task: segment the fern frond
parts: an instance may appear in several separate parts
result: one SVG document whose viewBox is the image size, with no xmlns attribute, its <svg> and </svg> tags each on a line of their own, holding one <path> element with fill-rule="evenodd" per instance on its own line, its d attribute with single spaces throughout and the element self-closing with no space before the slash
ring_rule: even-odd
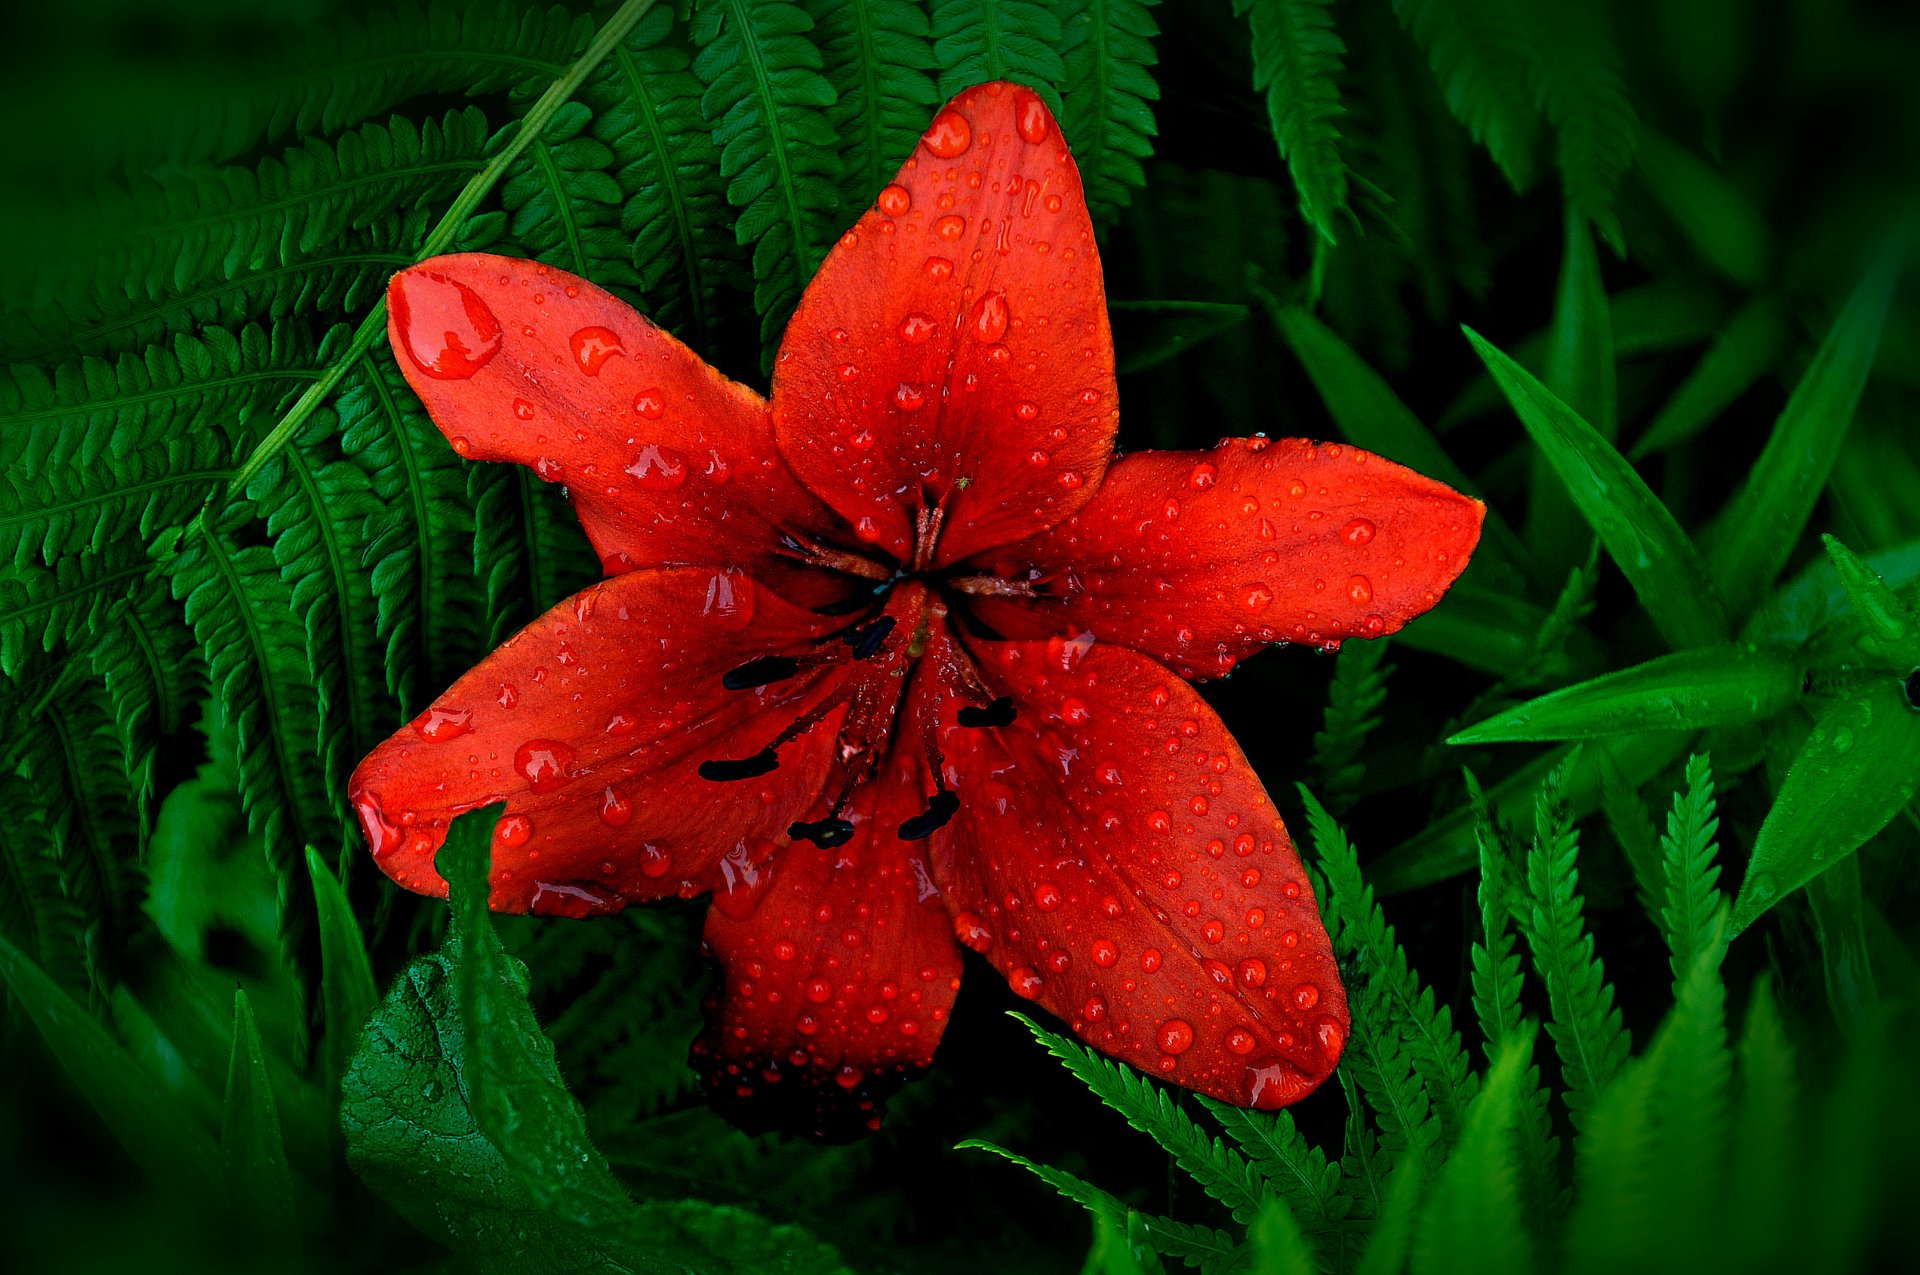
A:
<svg viewBox="0 0 1920 1275">
<path fill-rule="evenodd" d="M 1551 1014 L 1547 1026 L 1561 1060 L 1565 1101 L 1577 1131 L 1583 1131 L 1594 1101 L 1619 1072 L 1630 1051 L 1630 1041 L 1583 916 L 1584 904 L 1578 888 L 1578 837 L 1562 794 L 1571 766 L 1565 764 L 1547 777 L 1536 799 L 1534 841 L 1527 857 L 1528 920 L 1521 928 L 1532 953 L 1534 967 L 1547 989 Z"/>
<path fill-rule="evenodd" d="M 1585 1109 L 1586 1126 L 1576 1147 L 1575 1200 L 1566 1231 L 1567 1268 L 1573 1271 L 1610 1272 L 1635 1268 L 1647 1256 L 1648 1238 L 1660 1232 L 1667 1206 L 1654 1195 L 1652 1108 L 1657 1071 L 1650 1057 L 1627 1061 L 1597 1100 Z"/>
<path fill-rule="evenodd" d="M 559 107 L 540 134 L 528 143 L 500 183 L 500 199 L 509 216 L 509 234 L 527 255 L 585 278 L 633 301 L 638 278 L 632 263 L 632 248 L 619 223 L 624 194 L 611 172 L 617 160 L 611 147 L 592 133 L 593 114 L 587 105 L 576 99 Z M 495 135 L 492 149 L 502 148 L 519 130 L 516 122 Z"/>
<path fill-rule="evenodd" d="M 303 437 L 274 456 L 254 477 L 245 493 L 266 521 L 273 557 L 305 634 L 306 665 L 318 697 L 318 743 L 320 768 L 330 800 L 345 814 L 345 781 L 353 766 L 387 731 L 391 723 L 383 701 L 382 659 L 371 573 L 365 566 L 368 527 L 382 512 L 366 473 L 348 460 L 325 458 L 333 421 L 318 416 L 309 421 Z"/>
<path fill-rule="evenodd" d="M 1530 1079 L 1534 1033 L 1531 1025 L 1503 1040 L 1494 1052 L 1486 1083 L 1468 1109 L 1466 1126 L 1455 1152 L 1447 1159 L 1422 1211 L 1413 1253 L 1413 1270 L 1418 1273 L 1466 1270 L 1523 1274 L 1532 1270 L 1533 1244 L 1523 1215 L 1518 1144 L 1525 1136 L 1520 1123 Z"/>
<path fill-rule="evenodd" d="M 1556 159 L 1568 205 L 1591 222 L 1618 254 L 1625 255 L 1624 237 L 1613 203 L 1619 184 L 1632 164 L 1638 118 L 1626 96 L 1618 55 L 1598 6 L 1588 0 L 1520 0 L 1527 32 L 1536 55 L 1529 66 L 1529 83 L 1535 102 L 1554 130 Z"/>
<path fill-rule="evenodd" d="M 281 932 L 287 938 L 306 930 L 311 909 L 296 906 L 306 891 L 304 846 L 333 844 L 340 834 L 325 835 L 331 821 L 320 774 L 310 760 L 319 736 L 319 699 L 308 671 L 305 637 L 293 598 L 267 545 L 236 542 L 253 516 L 245 502 L 237 501 L 180 540 L 162 566 L 206 657 L 215 707 L 237 733 L 241 799 L 251 833 L 262 838 L 278 885 Z"/>
<path fill-rule="evenodd" d="M 294 263 L 354 229 L 402 209 L 442 206 L 481 165 L 488 134 L 484 114 L 471 107 L 420 124 L 402 116 L 343 135 L 332 143 L 311 138 L 253 167 L 234 165 L 167 169 L 158 178 L 136 177 L 125 189 L 102 187 L 72 209 L 51 241 L 13 259 L 29 261 L 37 273 L 7 286 L 7 309 L 76 307 L 83 321 L 100 318 L 88 301 L 112 294 L 150 301 L 186 291 L 198 284 Z"/>
<path fill-rule="evenodd" d="M 1484 145 L 1516 191 L 1523 191 L 1532 183 L 1541 121 L 1529 88 L 1532 56 L 1514 0 L 1394 0 L 1393 6 L 1403 28 L 1423 48 L 1449 108 L 1478 144 Z"/>
<path fill-rule="evenodd" d="M 1720 868 L 1714 863 L 1718 825 L 1711 759 L 1703 753 L 1690 755 L 1686 768 L 1684 792 L 1677 793 L 1660 842 L 1665 891 L 1659 920 L 1668 945 L 1677 994 L 1696 958 L 1710 946 L 1723 896 L 1716 886 Z"/>
<path fill-rule="evenodd" d="M 84 652 L 93 672 L 104 681 L 112 711 L 113 729 L 120 742 L 124 767 L 133 788 L 142 846 L 154 823 L 155 773 L 159 750 L 166 739 L 185 731 L 197 714 L 206 686 L 204 667 L 180 609 L 160 580 L 149 577 L 138 582 L 133 592 L 92 627 Z M 140 569 L 149 573 L 151 565 L 139 554 Z"/>
<path fill-rule="evenodd" d="M 1728 1266 L 1737 1269 L 1757 1269 L 1776 1254 L 1794 1229 L 1795 1203 L 1806 1171 L 1794 1115 L 1799 1109 L 1793 1050 L 1773 995 L 1770 976 L 1763 974 L 1754 986 L 1738 1048 L 1739 1091 L 1732 1114 L 1732 1147 L 1724 1201 L 1734 1243 Z"/>
<path fill-rule="evenodd" d="M 167 440 L 96 466 L 64 465 L 45 468 L 36 479 L 10 470 L 0 482 L 0 555 L 8 555 L 16 567 L 39 559 L 50 563 L 67 554 L 101 554 L 111 546 L 148 536 L 164 527 L 186 521 L 218 488 L 228 473 L 230 449 L 218 434 L 208 433 Z"/>
<path fill-rule="evenodd" d="M 1723 905 L 1709 919 L 1701 944 L 1680 971 L 1674 1007 L 1648 1051 L 1660 1066 L 1652 1108 L 1657 1130 L 1654 1159 L 1657 1197 L 1670 1220 L 1663 1241 L 1683 1265 L 1712 1265 L 1720 1230 L 1707 1224 L 1720 1198 L 1719 1184 L 1726 1164 L 1733 1065 L 1726 1024 L 1726 994 L 1720 971 L 1728 932 L 1727 911 Z"/>
<path fill-rule="evenodd" d="M 106 552 L 63 555 L 49 568 L 30 563 L 0 566 L 0 674 L 15 678 L 32 658 L 84 640 L 87 634 L 102 627 L 103 617 L 137 588 L 150 569 L 143 556 L 117 543 Z"/>
<path fill-rule="evenodd" d="M 1344 1194 L 1354 1201 L 1353 1210 L 1357 1217 L 1382 1217 L 1388 1201 L 1388 1191 L 1383 1189 L 1390 1174 L 1414 1176 L 1426 1181 L 1426 1157 L 1424 1153 L 1408 1156 L 1397 1172 L 1393 1153 L 1381 1146 L 1367 1115 L 1373 1106 L 1365 1097 L 1352 1067 L 1345 1065 L 1350 1055 L 1345 1055 L 1334 1075 L 1341 1085 L 1347 1111 L 1344 1122 L 1340 1166 Z M 1437 1133 L 1437 1124 L 1429 1120 L 1424 1127 Z M 1410 1069 L 1402 1067 L 1403 1074 L 1410 1076 Z"/>
<path fill-rule="evenodd" d="M 1361 873 L 1356 850 L 1327 809 L 1303 785 L 1301 789 L 1315 851 L 1314 864 L 1328 888 L 1320 898 L 1335 949 L 1342 962 L 1362 972 L 1361 1010 L 1353 1017 L 1374 1019 L 1380 1034 L 1399 1037 L 1441 1126 L 1440 1146 L 1443 1150 L 1457 1139 L 1464 1124 L 1464 1110 L 1478 1087 L 1447 1005 L 1437 1003 L 1431 990 L 1421 985 Z"/>
<path fill-rule="evenodd" d="M 815 18 L 825 72 L 838 94 L 829 118 L 841 144 L 849 208 L 869 205 L 912 151 L 937 101 L 931 73 L 935 65 L 930 22 L 924 8 L 910 0 L 816 0 L 808 6 Z"/>
<path fill-rule="evenodd" d="M 1122 1201 L 1098 1187 L 1062 1170 L 1038 1163 L 989 1141 L 971 1138 L 957 1144 L 955 1150 L 980 1150 L 1005 1159 L 1028 1170 L 1065 1198 L 1081 1205 L 1097 1218 L 1110 1224 L 1124 1228 L 1128 1208 Z"/>
<path fill-rule="evenodd" d="M 1393 666 L 1382 664 L 1389 643 L 1385 640 L 1344 643 L 1337 656 L 1321 730 L 1313 736 L 1313 763 L 1329 809 L 1338 815 L 1352 804 L 1366 769 L 1359 757 L 1369 735 L 1379 723 L 1387 679 L 1393 673 Z"/>
<path fill-rule="evenodd" d="M 760 319 L 766 366 L 799 294 L 841 231 L 838 203 L 840 168 L 829 110 L 837 103 L 833 85 L 820 73 L 824 62 L 811 37 L 813 22 L 799 6 L 781 1 L 697 0 L 694 19 L 695 73 L 705 84 L 701 108 L 720 150 L 729 203 L 739 210 L 735 237 L 752 248 L 755 305 Z"/>
<path fill-rule="evenodd" d="M 1152 1138 L 1210 1195 L 1225 1206 L 1244 1225 L 1258 1213 L 1262 1196 L 1253 1168 L 1245 1158 L 1202 1129 L 1179 1105 L 1170 1092 L 1133 1069 L 1105 1058 L 1016 1014 L 1040 1043 L 1111 1108 L 1118 1112 L 1136 1129 Z"/>
<path fill-rule="evenodd" d="M 1247 18 L 1251 30 L 1255 88 L 1265 92 L 1272 134 L 1293 178 L 1303 219 L 1327 245 L 1337 242 L 1335 219 L 1347 213 L 1349 170 L 1340 152 L 1340 133 L 1335 122 L 1345 115 L 1337 81 L 1343 68 L 1345 45 L 1334 31 L 1329 11 L 1331 0 L 1234 0 L 1235 13 Z"/>
<path fill-rule="evenodd" d="M 648 318 L 688 339 L 697 350 L 706 346 L 714 322 L 716 293 L 745 273 L 726 209 L 719 150 L 701 112 L 702 83 L 692 74 L 690 57 L 677 39 L 670 38 L 674 15 L 662 5 L 648 13 L 609 58 L 604 73 L 582 89 L 582 97 L 594 107 L 596 136 L 612 148 L 618 160 L 613 175 L 623 194 L 619 229 L 632 239 L 632 261 Z"/>
<path fill-rule="evenodd" d="M 1378 1146 L 1374 1147 L 1358 1108 L 1353 1112 L 1355 1125 L 1360 1127 L 1358 1140 L 1350 1136 L 1347 1153 L 1343 1158 L 1343 1174 L 1363 1170 L 1369 1190 L 1377 1199 L 1379 1184 L 1389 1170 L 1416 1160 L 1421 1163 L 1423 1176 L 1431 1177 L 1444 1159 L 1443 1128 L 1412 1061 L 1411 1051 L 1392 1024 L 1376 1021 L 1384 1016 L 1382 1002 L 1369 997 L 1366 1002 L 1355 1006 L 1350 1040 L 1342 1060 L 1342 1069 L 1352 1075 L 1378 1130 Z M 1360 1161 L 1350 1166 L 1347 1161 L 1356 1154 L 1356 1140 Z"/>
<path fill-rule="evenodd" d="M 1057 115 L 1062 111 L 1058 91 L 1065 78 L 1060 14 L 1052 5 L 1031 0 L 932 0 L 931 23 L 936 64 L 939 68 L 938 96 L 948 100 L 969 86 L 995 80 L 1013 80 L 1038 90 Z"/>
<path fill-rule="evenodd" d="M 408 717 L 464 669 L 481 644 L 475 627 L 480 601 L 472 564 L 473 517 L 466 493 L 466 466 L 430 422 L 390 359 L 367 354 L 358 358 L 333 406 L 340 419 L 342 445 L 349 459 L 365 471 L 381 512 L 368 521 L 366 558 L 376 601 L 376 632 L 386 645 L 386 684 Z M 323 341 L 323 357 L 337 357 L 351 336 L 343 326 Z"/>
<path fill-rule="evenodd" d="M 1601 768 L 1601 805 L 1610 831 L 1621 848 L 1633 877 L 1636 895 L 1649 919 L 1658 928 L 1661 924 L 1660 913 L 1664 891 L 1664 881 L 1659 841 L 1648 805 L 1638 791 L 1609 759 Z"/>
<path fill-rule="evenodd" d="M 1153 42 L 1160 31 L 1149 9 L 1159 0 L 1067 0 L 1059 6 L 1064 72 L 1061 94 L 1064 113 L 1061 123 L 1079 167 L 1095 226 L 1110 224 L 1131 201 L 1133 189 L 1145 185 L 1143 162 L 1151 156 L 1158 131 L 1152 104 L 1161 97 L 1152 69 L 1158 61 Z"/>
<path fill-rule="evenodd" d="M 119 481 L 101 472 L 111 461 L 190 433 L 232 438 L 253 407 L 310 379 L 311 347 L 303 327 L 288 321 L 266 328 L 253 324 L 235 331 L 212 328 L 109 360 L 91 357 L 49 370 L 18 364 L 0 382 L 0 462 L 17 488 L 55 467 L 72 466 L 95 472 L 62 479 L 71 487 Z"/>
<path fill-rule="evenodd" d="M 524 466 L 468 465 L 468 496 L 474 511 L 473 566 L 484 586 L 490 627 L 485 642 L 492 646 L 592 581 L 595 556 L 560 489 L 540 480 Z"/>
<path fill-rule="evenodd" d="M 565 70 L 593 35 L 593 18 L 556 6 L 544 8 L 517 3 L 473 4 L 456 0 L 406 1 L 329 15 L 325 22 L 294 24 L 285 48 L 263 55 L 263 75 L 240 88 L 224 83 L 199 107 L 132 122 L 148 131 L 126 142 L 129 167 L 223 161 L 288 136 L 332 135 L 419 97 L 503 95 L 516 103 L 532 97 Z"/>
<path fill-rule="evenodd" d="M 36 810 L 39 796 L 27 781 L 8 772 L 0 775 L 0 798 L 9 810 L 21 813 L 0 823 L 0 936 L 33 957 L 36 963 L 70 991 L 83 991 L 87 982 L 87 958 L 83 914 L 66 894 L 59 857 L 49 828 L 43 818 L 27 813 Z"/>
<path fill-rule="evenodd" d="M 1569 664 L 1567 649 L 1570 640 L 1594 609 L 1599 573 L 1599 541 L 1591 541 L 1585 563 L 1571 569 L 1554 604 L 1533 635 L 1530 651 L 1522 671 L 1508 681 L 1515 686 L 1534 686 L 1558 678 Z"/>
<path fill-rule="evenodd" d="M 1300 1223 L 1310 1231 L 1316 1223 L 1335 1220 L 1345 1215 L 1352 1201 L 1341 1193 L 1340 1167 L 1302 1137 L 1287 1111 L 1261 1112 L 1235 1106 L 1204 1096 L 1199 1099 L 1255 1168 L 1268 1189 L 1285 1200 Z"/>
</svg>

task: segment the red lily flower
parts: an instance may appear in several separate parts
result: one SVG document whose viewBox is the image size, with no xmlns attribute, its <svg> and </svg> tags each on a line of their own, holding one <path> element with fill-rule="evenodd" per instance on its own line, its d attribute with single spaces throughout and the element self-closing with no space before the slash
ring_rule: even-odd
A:
<svg viewBox="0 0 1920 1275">
<path fill-rule="evenodd" d="M 1331 1073 L 1349 1030 L 1345 993 L 1305 873 L 1271 800 L 1220 719 L 1183 679 L 1219 675 L 1265 644 L 1381 636 L 1432 606 L 1468 561 L 1483 507 L 1398 465 L 1349 447 L 1257 438 L 1113 460 L 1117 392 L 1100 265 L 1078 173 L 1052 116 L 1032 90 L 998 82 L 966 91 L 938 114 L 911 158 L 824 262 L 788 326 L 768 401 L 717 373 L 673 338 L 592 284 L 532 262 L 479 255 L 436 257 L 393 278 L 389 335 L 410 382 L 462 456 L 527 464 L 567 488 L 608 576 L 510 639 L 359 765 L 351 790 L 377 862 L 402 886 L 444 894 L 432 859 L 456 813 L 505 800 L 493 842 L 492 907 L 580 918 L 671 895 L 714 894 L 705 940 L 724 973 L 709 1032 L 694 1048 L 715 1103 L 750 1125 L 782 1108 L 821 1137 L 877 1127 L 883 1093 L 934 1056 L 970 946 L 1092 1046 L 1172 1081 L 1238 1104 L 1272 1108 L 1301 1098 Z"/>
</svg>

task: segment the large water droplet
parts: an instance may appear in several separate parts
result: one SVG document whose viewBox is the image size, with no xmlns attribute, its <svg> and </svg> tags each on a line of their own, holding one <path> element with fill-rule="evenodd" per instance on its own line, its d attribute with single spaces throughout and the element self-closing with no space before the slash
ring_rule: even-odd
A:
<svg viewBox="0 0 1920 1275">
<path fill-rule="evenodd" d="M 956 158 L 966 152 L 972 141 L 971 127 L 966 118 L 956 110 L 950 107 L 941 111 L 934 119 L 923 137 L 924 144 L 933 155 L 942 158 Z"/>
<path fill-rule="evenodd" d="M 1017 89 L 1014 105 L 1017 133 L 1028 143 L 1038 145 L 1046 141 L 1050 131 L 1048 111 L 1038 95 L 1029 89 Z"/>
<path fill-rule="evenodd" d="M 565 785 L 571 777 L 571 765 L 574 755 L 573 749 L 562 741 L 535 739 L 522 744 L 516 751 L 515 767 L 535 794 L 546 794 L 557 790 Z"/>
<path fill-rule="evenodd" d="M 1044 989 L 1044 983 L 1038 972 L 1031 967 L 1021 966 L 1010 971 L 1008 977 L 1010 986 L 1017 995 L 1030 1000 L 1037 999 Z"/>
<path fill-rule="evenodd" d="M 495 841 L 502 847 L 512 849 L 525 845 L 530 839 L 534 829 L 531 820 L 523 815 L 509 814 L 499 820 L 495 829 Z"/>
<path fill-rule="evenodd" d="M 911 210 L 912 202 L 910 191 L 895 182 L 884 187 L 878 197 L 877 203 L 880 210 L 890 216 L 899 217 Z"/>
<path fill-rule="evenodd" d="M 1371 601 L 1373 596 L 1373 591 L 1371 583 L 1366 577 L 1357 575 L 1349 578 L 1346 588 L 1348 598 L 1356 604 L 1364 604 Z"/>
<path fill-rule="evenodd" d="M 1375 524 L 1364 518 L 1355 518 L 1348 522 L 1342 530 L 1342 537 L 1348 543 L 1355 546 L 1365 545 L 1373 539 L 1375 534 Z"/>
<path fill-rule="evenodd" d="M 497 354 L 502 342 L 501 324 L 477 293 L 468 286 L 434 272 L 414 270 L 396 276 L 388 294 L 395 329 L 412 362 L 429 377 L 445 380 L 469 379 Z"/>
<path fill-rule="evenodd" d="M 987 291 L 975 302 L 969 314 L 969 323 L 974 335 L 983 342 L 998 342 L 1006 334 L 1010 321 L 1010 312 L 1005 293 L 1000 291 Z"/>
<path fill-rule="evenodd" d="M 415 732 L 423 739 L 437 743 L 450 741 L 467 733 L 471 727 L 472 711 L 467 709 L 432 707 L 413 722 Z"/>
<path fill-rule="evenodd" d="M 956 214 L 948 214 L 938 218 L 933 222 L 932 229 L 935 236 L 949 244 L 956 243 L 964 235 L 966 227 L 966 218 Z"/>
<path fill-rule="evenodd" d="M 591 326 L 575 331 L 570 340 L 571 348 L 575 359 L 582 371 L 591 376 L 597 376 L 606 362 L 613 356 L 624 354 L 618 335 L 606 327 Z"/>
<path fill-rule="evenodd" d="M 643 489 L 654 491 L 667 491 L 683 486 L 688 474 L 688 468 L 684 457 L 671 449 L 657 444 L 647 444 L 641 447 L 635 459 L 623 470 Z"/>
<path fill-rule="evenodd" d="M 602 821 L 609 826 L 615 827 L 622 826 L 630 822 L 633 812 L 632 803 L 620 795 L 613 786 L 608 786 L 604 791 L 600 814 Z"/>
<path fill-rule="evenodd" d="M 898 328 L 899 337 L 908 344 L 923 344 L 932 337 L 936 329 L 935 321 L 930 316 L 920 312 L 910 312 L 902 320 Z"/>
<path fill-rule="evenodd" d="M 1183 1019 L 1167 1019 L 1161 1024 L 1157 1033 L 1156 1042 L 1163 1052 L 1176 1056 L 1185 1052 L 1191 1047 L 1194 1037 L 1192 1026 Z"/>
</svg>

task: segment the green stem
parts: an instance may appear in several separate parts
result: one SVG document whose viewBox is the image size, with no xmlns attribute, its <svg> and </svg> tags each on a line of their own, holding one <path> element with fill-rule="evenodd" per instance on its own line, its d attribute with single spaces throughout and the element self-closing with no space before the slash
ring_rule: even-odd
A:
<svg viewBox="0 0 1920 1275">
<path fill-rule="evenodd" d="M 654 0 L 627 0 L 564 75 L 554 81 L 523 117 L 510 143 L 471 178 L 421 246 L 415 261 L 437 255 L 451 243 L 465 222 L 531 141 L 540 135 L 556 111 L 570 99 L 586 79 L 625 38 L 653 4 Z M 245 489 L 248 482 L 295 434 L 312 413 L 332 395 L 354 361 L 371 349 L 384 329 L 386 306 L 382 297 L 357 328 L 348 347 L 295 402 L 235 472 L 225 490 L 227 494 Z"/>
</svg>

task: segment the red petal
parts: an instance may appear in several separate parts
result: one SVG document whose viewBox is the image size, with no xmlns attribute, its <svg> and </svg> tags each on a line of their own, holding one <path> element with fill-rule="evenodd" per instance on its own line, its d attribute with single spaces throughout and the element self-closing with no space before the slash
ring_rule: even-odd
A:
<svg viewBox="0 0 1920 1275">
<path fill-rule="evenodd" d="M 744 897 L 716 899 L 704 935 L 724 974 L 711 1030 L 694 1048 L 710 1097 L 723 1114 L 753 1131 L 776 1127 L 836 1142 L 879 1127 L 885 1095 L 932 1059 L 960 984 L 961 962 L 949 920 L 922 856 L 923 843 L 899 839 L 897 825 L 920 810 L 919 776 L 903 780 L 894 764 L 858 792 L 848 814 L 856 830 L 847 844 L 829 850 L 798 840 L 779 851 L 765 880 Z"/>
<path fill-rule="evenodd" d="M 774 375 L 773 410 L 780 449 L 804 482 L 850 521 L 861 536 L 908 562 L 913 556 L 916 508 L 947 501 L 937 566 L 1043 530 L 1085 503 L 1106 471 L 1117 417 L 1114 369 L 1101 269 L 1079 175 L 1056 123 L 1035 92 L 995 82 L 965 91 L 942 110 L 894 182 L 828 256 L 789 323 Z"/>
<path fill-rule="evenodd" d="M 1003 634 L 1024 637 L 1082 629 L 1153 656 L 1188 677 L 1218 677 L 1263 645 L 1278 641 L 1336 647 L 1343 638 L 1389 635 L 1433 606 L 1463 570 L 1478 540 L 1484 505 L 1380 456 L 1344 445 L 1249 438 L 1224 442 L 1209 452 L 1140 452 L 1117 462 L 1094 500 L 1073 519 L 1026 543 L 990 554 L 987 569 L 1012 578 L 1036 577 L 1065 596 L 1059 603 L 981 599 L 980 614 Z"/>
<path fill-rule="evenodd" d="M 984 676 L 1015 700 L 1014 725 L 988 729 L 945 726 L 940 739 L 961 800 L 951 836 L 936 842 L 931 862 L 963 941 L 983 952 L 1018 991 L 1063 1018 L 1086 1043 L 1153 1074 L 1235 1104 L 1271 1107 L 1296 1101 L 1323 1081 L 1337 1062 L 1351 1025 L 1339 972 L 1302 865 L 1261 783 L 1216 714 L 1175 674 L 1134 651 L 1089 641 L 983 643 Z"/>
<path fill-rule="evenodd" d="M 838 521 L 796 482 L 778 456 L 765 403 L 756 393 L 727 379 L 618 299 L 582 279 L 535 262 L 482 254 L 439 256 L 395 275 L 389 286 L 389 335 L 400 366 L 439 427 L 463 456 L 531 465 L 545 480 L 566 483 L 586 531 L 611 573 L 643 566 L 684 564 L 741 566 L 774 587 L 784 587 L 791 563 L 774 555 L 779 527 L 823 529 Z"/>
<path fill-rule="evenodd" d="M 684 568 L 635 571 L 603 582 L 566 601 L 511 638 L 359 764 L 349 788 L 377 862 L 403 887 L 443 896 L 446 888 L 432 864 L 453 815 L 504 799 L 509 804 L 493 843 L 492 905 L 496 910 L 580 915 L 614 911 L 633 901 L 744 884 L 756 859 L 820 791 L 827 777 L 837 715 L 779 751 L 779 768 L 762 778 L 720 783 L 697 775 L 701 760 L 749 757 L 829 689 L 821 677 L 799 677 L 756 690 L 727 690 L 722 676 L 750 659 L 800 648 L 823 629 L 822 622 L 736 572 Z"/>
</svg>

